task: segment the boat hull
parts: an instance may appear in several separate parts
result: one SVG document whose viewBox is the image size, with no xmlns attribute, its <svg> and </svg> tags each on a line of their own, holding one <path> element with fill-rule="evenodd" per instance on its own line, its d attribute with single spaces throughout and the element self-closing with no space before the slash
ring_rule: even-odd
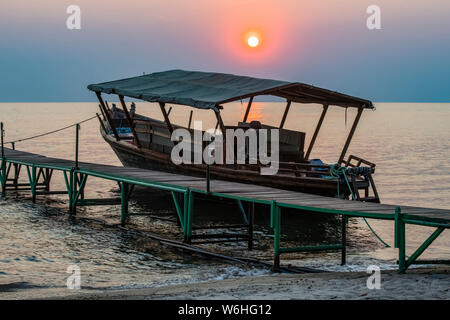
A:
<svg viewBox="0 0 450 320">
<path fill-rule="evenodd" d="M 337 196 L 337 185 L 336 181 L 325 179 L 276 175 L 272 176 L 262 175 L 256 171 L 247 171 L 237 170 L 220 166 L 211 166 L 211 178 L 267 186 L 282 189 L 329 196 Z M 111 136 L 105 134 L 102 130 L 102 135 L 104 139 L 110 146 L 124 166 L 129 167 L 135 167 L 144 169 L 168 172 L 201 177 L 205 177 L 205 169 L 204 165 L 176 165 L 170 160 L 170 156 L 162 153 L 143 148 L 138 148 L 130 142 L 117 141 Z M 340 184 L 341 193 L 346 189 L 345 185 Z"/>
</svg>

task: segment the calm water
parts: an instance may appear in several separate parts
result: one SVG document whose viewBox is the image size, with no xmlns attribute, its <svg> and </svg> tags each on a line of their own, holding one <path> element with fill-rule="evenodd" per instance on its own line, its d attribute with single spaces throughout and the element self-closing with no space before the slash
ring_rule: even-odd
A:
<svg viewBox="0 0 450 320">
<path fill-rule="evenodd" d="M 26 297 L 66 293 L 66 267 L 75 263 L 81 268 L 83 289 L 165 285 L 169 283 L 202 281 L 227 277 L 268 274 L 267 270 L 234 266 L 195 257 L 163 247 L 156 242 L 123 232 L 114 227 L 118 222 L 120 207 L 81 207 L 78 215 L 104 221 L 108 226 L 91 221 L 82 220 L 70 221 L 65 214 L 67 203 L 64 196 L 38 197 L 38 204 L 31 204 L 28 193 L 22 193 L 19 200 L 11 193 L 0 203 L 0 297 Z M 442 208 L 450 208 L 450 104 L 400 104 L 378 103 L 376 112 L 366 111 L 363 115 L 348 154 L 355 154 L 377 164 L 375 179 L 382 202 Z M 98 111 L 95 103 L 17 103 L 13 104 L 0 104 L 0 120 L 5 123 L 7 142 L 59 128 L 90 117 Z M 351 219 L 349 231 L 350 249 L 349 266 L 338 267 L 338 253 L 295 256 L 289 263 L 341 270 L 360 270 L 370 263 L 392 268 L 397 252 L 391 248 L 383 248 L 360 219 Z M 138 192 L 131 204 L 131 211 L 146 212 L 169 220 L 157 220 L 146 217 L 132 218 L 130 228 L 154 233 L 181 240 L 170 199 L 163 194 Z M 353 111 L 335 107 L 329 111 L 312 156 L 330 163 L 336 162 L 355 115 Z M 293 217 L 285 241 L 306 244 L 329 242 L 338 239 L 338 231 L 334 220 L 309 217 Z M 108 164 L 121 165 L 115 155 L 100 137 L 96 119 L 81 125 L 80 160 Z M 65 158 L 74 158 L 74 128 L 56 134 L 16 144 L 17 149 Z M 262 259 L 270 259 L 272 239 L 267 228 L 267 214 L 262 212 L 257 216 L 256 249 L 253 253 L 243 253 L 243 245 L 209 245 L 208 249 L 236 256 L 249 255 Z M 321 109 L 316 106 L 293 105 L 285 128 L 306 131 L 308 143 Z M 250 119 L 278 126 L 284 106 L 279 103 L 254 103 Z M 92 198 L 117 196 L 117 184 L 92 178 L 87 185 L 86 196 Z M 422 257 L 448 259 L 450 235 L 447 229 Z M 207 214 L 208 206 L 197 217 L 205 224 L 221 221 L 227 216 L 239 223 L 239 215 L 233 206 L 224 206 L 213 216 Z M 407 226 L 408 253 L 415 249 L 433 230 L 425 227 Z M 371 225 L 384 240 L 393 246 L 393 226 L 392 222 L 370 221 Z M 229 105 L 224 114 L 225 123 L 234 123 L 243 117 L 245 104 L 236 103 Z M 208 112 L 194 110 L 194 120 L 202 118 L 204 130 L 215 125 L 214 115 Z M 171 116 L 173 122 L 187 125 L 189 109 L 174 107 Z M 162 119 L 159 108 L 152 104 L 142 103 L 137 105 L 138 112 Z M 55 175 L 52 185 L 53 190 L 64 190 L 63 177 Z"/>
</svg>

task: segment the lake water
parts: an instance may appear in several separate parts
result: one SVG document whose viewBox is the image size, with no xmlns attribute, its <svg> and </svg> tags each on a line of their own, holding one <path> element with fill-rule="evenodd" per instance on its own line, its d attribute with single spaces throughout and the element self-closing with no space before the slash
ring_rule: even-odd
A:
<svg viewBox="0 0 450 320">
<path fill-rule="evenodd" d="M 83 289 L 155 286 L 173 283 L 203 281 L 222 278 L 270 274 L 266 269 L 236 266 L 187 254 L 162 246 L 157 242 L 121 231 L 114 226 L 119 222 L 120 208 L 116 206 L 104 207 L 84 207 L 79 209 L 79 216 L 96 220 L 69 220 L 66 214 L 67 202 L 64 196 L 39 196 L 36 204 L 31 204 L 29 192 L 21 193 L 19 197 L 10 192 L 0 203 L 0 298 L 18 298 L 66 293 L 66 270 L 69 265 L 80 266 Z M 450 209 L 450 104 L 420 104 L 376 103 L 376 111 L 364 112 L 348 153 L 359 156 L 377 164 L 374 178 L 383 203 L 411 205 Z M 5 125 L 7 142 L 63 127 L 90 117 L 98 110 L 96 103 L 2 103 L 0 107 L 0 119 Z M 343 267 L 339 266 L 339 253 L 313 254 L 301 254 L 282 261 L 295 265 L 313 266 L 333 270 L 364 270 L 368 264 L 376 264 L 384 268 L 395 267 L 396 249 L 384 247 L 372 234 L 361 219 L 351 219 L 349 225 L 349 264 Z M 131 218 L 129 228 L 149 232 L 180 240 L 182 235 L 176 225 L 173 207 L 167 195 L 156 192 L 148 193 L 140 191 L 131 203 L 130 210 L 168 219 L 163 220 L 146 217 Z M 334 107 L 329 111 L 311 158 L 319 158 L 328 163 L 336 163 L 355 114 L 353 110 Z M 285 242 L 294 241 L 297 245 L 328 242 L 338 239 L 339 229 L 332 220 L 302 217 L 288 228 L 290 235 L 285 238 Z M 95 119 L 81 125 L 80 140 L 80 161 L 120 165 L 118 159 L 99 134 L 99 123 Z M 58 133 L 16 144 L 16 149 L 64 158 L 74 159 L 74 127 Z M 244 253 L 245 244 L 224 244 L 206 246 L 210 250 L 236 256 L 244 255 L 270 260 L 272 239 L 266 222 L 268 217 L 264 212 L 257 213 L 255 251 Z M 319 106 L 293 104 L 284 128 L 305 131 L 307 145 L 321 111 Z M 248 119 L 271 125 L 279 125 L 285 104 L 256 102 Z M 117 197 L 118 188 L 116 183 L 92 178 L 87 185 L 86 197 L 93 198 Z M 447 229 L 430 247 L 422 257 L 429 259 L 448 259 L 450 234 Z M 228 220 L 239 223 L 239 212 L 232 206 L 224 206 L 212 216 L 207 214 L 208 207 L 198 217 L 202 224 Z M 407 254 L 411 253 L 434 229 L 424 227 L 407 226 Z M 226 125 L 242 120 L 246 104 L 233 103 L 226 106 L 223 116 Z M 393 223 L 369 220 L 370 224 L 387 243 L 393 246 Z M 189 108 L 174 107 L 170 115 L 174 123 L 188 125 Z M 203 129 L 215 127 L 213 112 L 194 110 L 194 120 L 203 120 Z M 146 103 L 137 103 L 137 112 L 162 119 L 158 105 Z M 62 176 L 54 175 L 52 190 L 64 190 L 65 186 Z"/>
</svg>

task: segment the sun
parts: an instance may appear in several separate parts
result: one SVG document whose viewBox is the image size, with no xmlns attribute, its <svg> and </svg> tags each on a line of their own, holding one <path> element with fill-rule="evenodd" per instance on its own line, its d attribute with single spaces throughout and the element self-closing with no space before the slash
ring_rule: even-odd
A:
<svg viewBox="0 0 450 320">
<path fill-rule="evenodd" d="M 248 36 L 247 42 L 250 47 L 254 48 L 258 46 L 259 44 L 259 38 L 256 36 L 250 36 L 249 38 Z"/>
</svg>

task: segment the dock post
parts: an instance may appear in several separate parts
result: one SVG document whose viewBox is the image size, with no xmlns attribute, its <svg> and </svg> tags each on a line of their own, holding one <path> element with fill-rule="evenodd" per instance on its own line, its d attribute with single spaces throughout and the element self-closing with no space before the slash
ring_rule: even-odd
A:
<svg viewBox="0 0 450 320">
<path fill-rule="evenodd" d="M 346 235 L 347 231 L 347 220 L 348 220 L 347 216 L 343 215 L 341 217 L 341 239 L 342 243 L 341 256 L 341 265 L 345 265 L 346 263 L 346 251 L 347 239 Z"/>
<path fill-rule="evenodd" d="M 2 189 L 1 195 L 4 197 L 6 196 L 6 187 L 7 177 L 6 162 L 4 158 L 3 157 L 1 161 L 0 176 L 0 182 Z"/>
<path fill-rule="evenodd" d="M 70 206 L 69 210 L 71 215 L 75 215 L 76 214 L 76 210 L 74 207 L 74 201 L 76 186 L 76 182 L 75 178 L 76 178 L 74 170 L 72 169 L 70 173 Z"/>
<path fill-rule="evenodd" d="M 272 200 L 270 209 L 271 213 L 271 227 L 273 228 L 274 232 L 274 264 L 272 270 L 273 271 L 277 271 L 277 273 L 280 269 L 280 230 L 281 228 L 280 209 L 275 200 Z"/>
<path fill-rule="evenodd" d="M 17 191 L 18 187 L 18 182 L 20 174 L 20 173 L 22 166 L 21 164 L 14 164 L 14 187 Z"/>
<path fill-rule="evenodd" d="M 176 212 L 176 216 L 177 226 L 182 228 L 183 234 L 184 232 L 184 214 L 181 209 L 180 204 L 180 194 L 176 192 L 172 191 L 171 190 L 171 194 L 173 199 Z"/>
<path fill-rule="evenodd" d="M 84 191 L 86 183 L 86 181 L 88 176 L 86 175 L 80 174 L 80 176 L 78 180 L 77 178 L 78 183 L 78 187 L 79 187 L 78 191 L 81 199 L 84 199 Z M 84 180 L 84 184 L 83 182 Z"/>
<path fill-rule="evenodd" d="M 37 183 L 36 172 L 36 168 L 34 165 L 32 168 L 32 181 L 31 186 L 32 198 L 32 202 L 35 203 L 36 201 L 36 187 Z"/>
<path fill-rule="evenodd" d="M 400 274 L 404 274 L 406 270 L 406 258 L 405 254 L 406 248 L 405 249 L 406 243 L 405 245 L 406 240 L 405 229 L 405 224 L 402 217 L 401 209 L 402 208 L 398 207 L 395 210 L 395 248 L 399 249 L 398 256 L 399 254 L 399 267 L 398 271 Z"/>
<path fill-rule="evenodd" d="M 126 219 L 128 215 L 128 201 L 127 197 L 128 189 L 128 184 L 124 182 L 123 181 L 120 185 L 121 189 L 121 226 L 124 227 L 126 222 Z"/>
<path fill-rule="evenodd" d="M 6 196 L 6 190 L 7 174 L 6 165 L 6 161 L 3 157 L 1 161 L 0 174 L 0 182 L 2 190 L 1 194 L 3 198 L 4 197 Z"/>
<path fill-rule="evenodd" d="M 45 189 L 48 193 L 50 190 L 50 185 L 51 173 L 50 175 L 51 170 L 47 168 L 45 168 L 45 172 L 44 181 L 45 185 Z"/>
<path fill-rule="evenodd" d="M 80 125 L 78 122 L 76 125 L 76 131 L 75 148 L 75 170 L 78 170 L 78 160 L 79 142 L 79 135 Z"/>
<path fill-rule="evenodd" d="M 206 166 L 206 189 L 207 193 L 210 193 L 210 166 L 208 163 Z"/>
<path fill-rule="evenodd" d="M 249 251 L 253 250 L 253 233 L 254 215 L 254 206 L 255 206 L 254 202 L 250 202 L 252 203 L 249 203 L 249 208 L 248 213 L 249 211 L 248 224 L 248 249 Z"/>
<path fill-rule="evenodd" d="M 191 243 L 192 231 L 192 227 L 194 208 L 194 195 L 193 193 L 189 188 L 185 194 L 185 200 L 187 195 L 187 211 L 185 215 L 185 233 L 184 242 L 189 244 Z M 185 203 L 186 205 L 186 200 Z"/>
<path fill-rule="evenodd" d="M 0 122 L 0 127 L 1 143 L 1 156 L 3 160 L 4 158 L 4 127 L 3 122 Z"/>
<path fill-rule="evenodd" d="M 180 206 L 181 198 L 181 194 L 172 192 L 172 196 L 177 198 L 174 198 L 175 208 L 177 212 L 177 226 L 181 228 L 184 233 L 184 228 L 183 224 L 184 222 L 183 217 L 184 213 L 181 208 Z"/>
<path fill-rule="evenodd" d="M 73 168 L 70 172 L 69 183 L 69 214 L 72 215 L 76 215 L 76 199 L 75 201 L 77 187 L 76 176 L 76 172 L 75 174 L 74 169 Z"/>
<path fill-rule="evenodd" d="M 182 226 L 184 236 L 184 240 L 186 243 L 187 239 L 187 219 L 189 203 L 189 189 L 188 189 L 184 192 L 183 199 L 183 218 L 182 216 L 183 221 Z"/>
<path fill-rule="evenodd" d="M 80 125 L 78 122 L 75 127 L 75 162 L 74 166 L 70 172 L 70 180 L 69 187 L 70 185 L 69 196 L 69 213 L 72 215 L 76 215 L 76 209 L 78 194 L 78 185 L 79 181 L 77 172 L 75 171 L 79 169 L 78 153 L 79 149 L 79 135 Z"/>
</svg>

